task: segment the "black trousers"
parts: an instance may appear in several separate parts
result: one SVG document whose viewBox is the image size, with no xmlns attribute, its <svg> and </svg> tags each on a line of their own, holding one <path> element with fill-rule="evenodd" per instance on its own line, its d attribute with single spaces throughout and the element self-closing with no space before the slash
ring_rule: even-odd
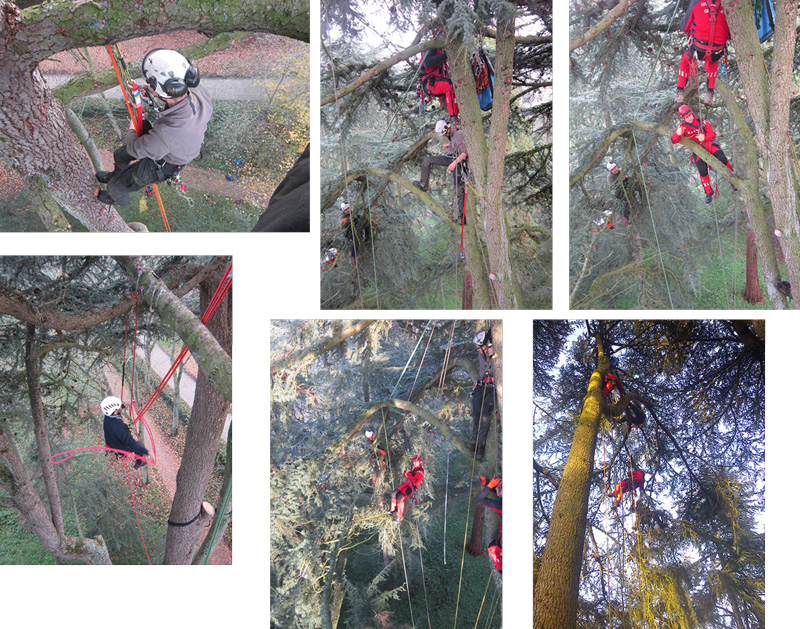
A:
<svg viewBox="0 0 800 629">
<path fill-rule="evenodd" d="M 127 206 L 130 202 L 130 194 L 150 184 L 162 182 L 168 179 L 181 169 L 181 166 L 168 163 L 160 164 L 150 158 L 146 158 L 139 160 L 129 154 L 124 146 L 117 149 L 114 153 L 114 170 L 107 186 L 107 191 L 114 201 L 114 205 Z"/>
<path fill-rule="evenodd" d="M 708 175 L 708 166 L 706 162 L 698 157 L 695 162 L 696 167 L 701 177 L 704 177 Z M 721 162 L 726 165 L 728 164 L 728 160 L 721 148 L 714 146 L 714 150 L 710 152 Z"/>
<path fill-rule="evenodd" d="M 495 406 L 495 389 L 493 384 L 485 383 L 479 383 L 472 392 L 472 400 L 473 439 L 477 446 L 477 455 L 482 456 L 484 452 L 486 440 Z"/>
<path fill-rule="evenodd" d="M 431 156 L 424 158 L 422 165 L 420 182 L 423 186 L 427 187 L 429 180 L 432 166 L 442 166 L 447 167 L 455 160 L 454 156 Z M 452 172 L 456 199 L 457 216 L 461 217 L 464 201 L 464 192 L 463 171 L 464 167 L 463 162 L 458 164 Z"/>
</svg>

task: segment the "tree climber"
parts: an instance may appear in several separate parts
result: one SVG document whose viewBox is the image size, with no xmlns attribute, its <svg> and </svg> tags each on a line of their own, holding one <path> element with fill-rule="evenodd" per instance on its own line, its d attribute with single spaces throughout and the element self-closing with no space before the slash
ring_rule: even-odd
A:
<svg viewBox="0 0 800 629">
<path fill-rule="evenodd" d="M 457 215 L 456 223 L 461 224 L 464 220 L 464 179 L 467 167 L 467 149 L 462 130 L 455 130 L 454 125 L 446 120 L 439 120 L 435 127 L 435 133 L 440 136 L 449 138 L 450 142 L 440 147 L 448 150 L 448 156 L 427 156 L 423 161 L 420 180 L 413 182 L 415 186 L 424 191 L 428 191 L 428 184 L 430 176 L 431 166 L 447 166 L 448 171 L 453 172 L 453 179 L 456 196 Z"/>
<path fill-rule="evenodd" d="M 644 473 L 640 468 L 627 473 L 628 478 L 617 483 L 614 489 L 609 491 L 608 494 L 616 499 L 611 508 L 617 508 L 622 500 L 622 496 L 626 493 L 631 492 L 635 494 L 637 489 L 643 489 L 644 485 Z"/>
<path fill-rule="evenodd" d="M 702 103 L 710 106 L 713 101 L 714 89 L 718 67 L 718 63 L 724 52 L 726 43 L 730 37 L 725 11 L 720 0 L 692 0 L 683 21 L 683 31 L 687 33 L 688 38 L 687 49 L 681 57 L 675 102 L 684 103 L 684 89 L 690 74 L 693 57 L 704 61 L 707 74 L 707 91 Z"/>
<path fill-rule="evenodd" d="M 496 512 L 500 519 L 500 529 L 497 537 L 488 543 L 487 550 L 494 563 L 496 569 L 502 573 L 502 484 L 500 479 L 492 478 L 487 484 L 485 476 L 479 476 L 483 486 L 477 497 L 477 502 L 487 508 Z M 498 496 L 496 499 L 489 497 L 489 493 L 493 488 Z"/>
<path fill-rule="evenodd" d="M 403 473 L 407 480 L 391 493 L 391 502 L 390 513 L 397 511 L 396 522 L 402 521 L 404 512 L 404 503 L 407 497 L 411 496 L 416 500 L 417 491 L 423 480 L 424 476 L 424 472 L 421 459 L 419 455 L 412 456 L 412 467 Z"/>
<path fill-rule="evenodd" d="M 371 229 L 370 220 L 363 214 L 352 217 L 351 210 L 349 203 L 342 202 L 340 206 L 342 213 L 343 236 L 350 254 L 350 258 L 353 265 L 356 264 L 357 247 L 369 243 Z"/>
<path fill-rule="evenodd" d="M 620 169 L 616 163 L 612 162 L 606 165 L 608 172 L 608 182 L 610 190 L 618 200 L 623 201 L 624 207 L 623 213 L 626 226 L 633 206 L 633 185 L 628 174 L 620 179 Z"/>
<path fill-rule="evenodd" d="M 387 453 L 387 449 L 383 444 L 383 443 L 377 440 L 375 432 L 370 428 L 365 430 L 364 435 L 367 441 L 367 445 L 371 456 L 372 456 L 383 465 L 388 466 Z"/>
<path fill-rule="evenodd" d="M 479 365 L 479 376 L 474 385 L 472 392 L 472 410 L 473 428 L 472 443 L 467 445 L 477 460 L 482 460 L 484 456 L 485 445 L 490 425 L 491 419 L 495 409 L 495 389 L 494 380 L 495 372 L 494 353 L 491 335 L 491 331 L 481 331 L 473 339 L 478 353 Z"/>
<path fill-rule="evenodd" d="M 456 102 L 454 89 L 450 79 L 447 64 L 447 54 L 442 48 L 436 48 L 424 52 L 422 58 L 419 74 L 422 92 L 429 97 L 438 97 L 443 109 L 447 109 L 449 115 L 454 118 L 460 111 Z"/>
<path fill-rule="evenodd" d="M 125 144 L 114 152 L 114 171 L 97 171 L 96 179 L 108 188 L 97 193 L 97 200 L 105 204 L 129 205 L 131 193 L 153 183 L 162 182 L 174 176 L 186 165 L 199 156 L 212 110 L 211 98 L 206 91 L 198 87 L 200 79 L 199 70 L 185 57 L 175 50 L 155 49 L 147 53 L 142 62 L 142 71 L 146 84 L 142 87 L 149 95 L 165 102 L 167 107 L 152 125 L 148 120 L 144 123 L 141 136 L 137 136 L 136 128 L 132 120 L 125 138 Z"/>
<path fill-rule="evenodd" d="M 711 153 L 733 173 L 733 168 L 716 140 L 716 134 L 708 121 L 696 118 L 688 105 L 680 105 L 678 113 L 682 121 L 671 137 L 672 143 L 678 143 L 682 136 L 693 140 Z M 696 164 L 702 185 L 706 194 L 705 203 L 711 203 L 714 197 L 714 192 L 711 185 L 708 170 L 708 166 L 705 161 L 692 154 L 690 162 Z M 735 186 L 731 187 L 736 190 Z"/>
<path fill-rule="evenodd" d="M 106 444 L 109 448 L 130 452 L 143 457 L 148 456 L 149 452 L 143 445 L 132 436 L 130 428 L 122 419 L 120 411 L 126 407 L 118 396 L 108 396 L 101 401 L 101 409 L 104 414 L 103 430 Z M 148 463 L 137 458 L 134 464 L 134 470 Z"/>
<path fill-rule="evenodd" d="M 609 371 L 604 378 L 604 384 L 602 392 L 603 399 L 606 401 L 612 390 L 616 388 L 620 398 L 625 395 L 625 391 L 621 381 L 615 374 Z M 612 356 L 610 360 L 611 369 L 616 369 L 618 365 L 618 357 Z"/>
</svg>

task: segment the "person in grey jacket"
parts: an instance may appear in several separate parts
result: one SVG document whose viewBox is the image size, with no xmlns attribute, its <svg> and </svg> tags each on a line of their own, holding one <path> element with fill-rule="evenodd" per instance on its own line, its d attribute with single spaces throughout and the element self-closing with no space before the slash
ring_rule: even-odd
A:
<svg viewBox="0 0 800 629">
<path fill-rule="evenodd" d="M 175 175 L 187 164 L 199 156 L 208 124 L 213 110 L 210 95 L 199 86 L 199 72 L 189 59 L 174 50 L 154 49 L 146 54 L 142 63 L 142 71 L 146 84 L 142 87 L 148 94 L 165 102 L 167 107 L 154 123 L 145 122 L 142 134 L 138 136 L 133 121 L 129 127 L 124 145 L 114 152 L 114 170 L 96 172 L 98 182 L 107 184 L 107 190 L 98 191 L 97 200 L 105 204 L 129 205 L 131 193 L 148 185 L 164 181 Z"/>
<path fill-rule="evenodd" d="M 424 191 L 428 191 L 429 178 L 432 166 L 445 166 L 453 175 L 453 182 L 455 191 L 457 214 L 453 222 L 460 224 L 464 221 L 463 211 L 464 207 L 464 176 L 466 172 L 467 149 L 463 132 L 456 129 L 452 122 L 445 120 L 439 120 L 435 126 L 435 133 L 440 136 L 448 138 L 450 142 L 440 147 L 448 150 L 448 155 L 429 156 L 423 159 L 420 180 L 413 182 L 415 186 Z"/>
</svg>

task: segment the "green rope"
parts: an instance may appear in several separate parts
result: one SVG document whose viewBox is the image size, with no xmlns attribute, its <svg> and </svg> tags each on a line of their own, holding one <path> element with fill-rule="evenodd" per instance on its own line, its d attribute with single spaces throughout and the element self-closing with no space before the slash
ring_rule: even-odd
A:
<svg viewBox="0 0 800 629">
<path fill-rule="evenodd" d="M 228 504 L 230 496 L 232 483 L 232 474 L 228 481 L 220 507 L 214 520 L 214 525 L 210 533 L 212 543 L 210 543 L 203 561 L 204 566 L 208 563 L 212 550 L 214 546 L 213 541 L 216 537 L 219 530 L 220 524 Z"/>
<path fill-rule="evenodd" d="M 639 167 L 640 175 L 650 216 L 660 263 L 666 286 L 671 309 L 675 308 L 672 297 L 664 263 L 649 196 L 648 187 L 646 183 L 638 145 L 636 138 L 636 132 L 632 129 L 632 134 L 637 162 Z M 638 116 L 651 83 L 657 63 L 662 53 L 667 37 L 663 38 L 656 58 L 651 68 L 651 71 L 634 115 L 634 120 Z M 676 1 L 674 10 L 666 30 L 668 33 L 678 9 L 679 3 Z"/>
</svg>

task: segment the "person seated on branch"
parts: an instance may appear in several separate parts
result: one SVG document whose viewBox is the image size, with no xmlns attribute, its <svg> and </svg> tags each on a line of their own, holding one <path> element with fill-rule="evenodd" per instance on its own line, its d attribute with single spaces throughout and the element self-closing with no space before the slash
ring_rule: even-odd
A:
<svg viewBox="0 0 800 629">
<path fill-rule="evenodd" d="M 453 173 L 453 181 L 456 197 L 457 214 L 458 218 L 455 222 L 459 224 L 464 220 L 464 178 L 466 171 L 468 154 L 463 132 L 455 129 L 454 124 L 446 120 L 439 120 L 435 126 L 435 133 L 440 136 L 449 138 L 450 142 L 440 147 L 448 150 L 448 156 L 429 156 L 423 159 L 420 180 L 413 182 L 415 186 L 422 190 L 427 192 L 431 166 L 446 166 L 448 170 Z"/>
<path fill-rule="evenodd" d="M 635 494 L 637 489 L 643 489 L 644 485 L 644 473 L 640 468 L 627 473 L 628 478 L 617 483 L 613 490 L 609 491 L 608 495 L 616 498 L 611 508 L 617 508 L 622 501 L 622 497 L 625 493 L 632 492 Z"/>
<path fill-rule="evenodd" d="M 174 50 L 154 49 L 147 53 L 142 62 L 142 71 L 146 84 L 142 87 L 148 94 L 165 102 L 167 107 L 153 124 L 146 120 L 140 136 L 132 120 L 123 145 L 114 152 L 114 171 L 97 171 L 96 179 L 107 186 L 107 190 L 100 190 L 96 196 L 101 203 L 125 206 L 130 203 L 130 193 L 154 183 L 162 182 L 174 176 L 186 165 L 199 156 L 212 110 L 211 98 L 199 85 L 200 78 L 199 71 L 186 57 Z"/>
<path fill-rule="evenodd" d="M 632 183 L 628 174 L 620 179 L 620 169 L 616 163 L 612 162 L 606 165 L 608 172 L 608 184 L 611 191 L 617 199 L 624 202 L 624 214 L 625 224 L 627 225 L 633 201 Z"/>
<path fill-rule="evenodd" d="M 698 119 L 688 105 L 681 105 L 678 110 L 681 122 L 671 137 L 672 143 L 677 143 L 684 137 L 691 139 L 707 150 L 733 173 L 733 168 L 716 140 L 716 133 L 708 121 Z M 711 185 L 708 170 L 708 164 L 693 153 L 690 161 L 696 165 L 704 191 L 706 194 L 705 203 L 711 203 L 714 197 L 714 191 Z M 731 187 L 736 190 L 735 186 Z"/>
<path fill-rule="evenodd" d="M 710 106 L 713 101 L 715 83 L 720 59 L 724 52 L 726 43 L 730 37 L 725 11 L 721 0 L 692 0 L 683 21 L 683 30 L 688 36 L 687 49 L 681 59 L 675 101 L 682 104 L 685 100 L 684 89 L 688 80 L 694 58 L 704 61 L 707 75 L 707 91 L 702 103 Z"/>
<path fill-rule="evenodd" d="M 405 471 L 404 475 L 407 480 L 391 493 L 391 502 L 390 513 L 397 512 L 395 522 L 403 521 L 404 507 L 404 502 L 408 496 L 412 496 L 416 500 L 417 491 L 421 484 L 424 478 L 424 470 L 422 466 L 422 461 L 419 455 L 412 456 L 412 464 L 411 468 Z"/>
<path fill-rule="evenodd" d="M 443 109 L 446 108 L 451 117 L 457 116 L 459 112 L 452 83 L 450 79 L 447 64 L 447 52 L 440 48 L 436 48 L 424 52 L 419 72 L 422 89 L 427 96 L 438 97 Z"/>
<path fill-rule="evenodd" d="M 502 572 L 502 482 L 498 478 L 493 478 L 487 483 L 485 476 L 479 476 L 483 486 L 477 497 L 477 502 L 485 507 L 494 511 L 498 514 L 500 521 L 500 529 L 497 537 L 488 543 L 487 550 L 497 570 Z M 493 498 L 488 495 L 491 490 L 495 491 L 497 498 Z"/>
<path fill-rule="evenodd" d="M 130 452 L 144 458 L 149 455 L 149 451 L 138 441 L 132 436 L 130 428 L 122 419 L 121 414 L 122 409 L 126 408 L 118 396 L 108 396 L 101 401 L 101 409 L 104 415 L 103 429 L 106 446 L 115 450 Z M 134 464 L 134 470 L 148 463 L 147 462 L 137 458 Z"/>
<path fill-rule="evenodd" d="M 479 332 L 473 339 L 478 353 L 479 367 L 479 374 L 472 391 L 472 412 L 473 426 L 472 443 L 467 446 L 478 461 L 483 459 L 486 441 L 490 426 L 491 419 L 495 410 L 495 357 L 490 330 Z"/>
</svg>

